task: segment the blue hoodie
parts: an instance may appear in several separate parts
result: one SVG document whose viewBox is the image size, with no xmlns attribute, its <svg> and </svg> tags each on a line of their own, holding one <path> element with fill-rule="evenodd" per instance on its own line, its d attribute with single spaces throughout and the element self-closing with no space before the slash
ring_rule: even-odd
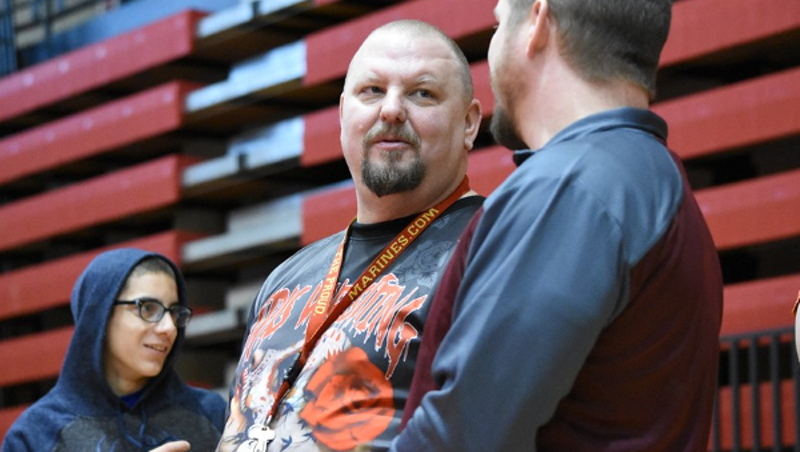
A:
<svg viewBox="0 0 800 452">
<path fill-rule="evenodd" d="M 105 379 L 103 357 L 107 326 L 115 301 L 133 268 L 145 258 L 153 256 L 161 257 L 174 268 L 177 281 L 179 304 L 187 305 L 185 284 L 177 267 L 163 256 L 135 249 L 120 249 L 101 254 L 92 261 L 77 281 L 71 297 L 71 309 L 76 326 L 60 375 L 55 387 L 23 413 L 7 433 L 2 446 L 2 452 L 40 451 L 146 451 L 169 440 L 183 439 L 189 441 L 195 451 L 214 450 L 223 428 L 226 404 L 221 396 L 210 391 L 188 387 L 172 368 L 184 337 L 184 328 L 179 328 L 175 343 L 160 373 L 145 386 L 138 401 L 130 409 L 112 390 Z"/>
</svg>

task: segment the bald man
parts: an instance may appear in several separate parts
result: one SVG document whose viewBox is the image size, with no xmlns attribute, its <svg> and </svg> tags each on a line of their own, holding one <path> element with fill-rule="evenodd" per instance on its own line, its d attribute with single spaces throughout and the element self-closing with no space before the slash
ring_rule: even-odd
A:
<svg viewBox="0 0 800 452">
<path fill-rule="evenodd" d="M 230 392 L 230 412 L 218 451 L 264 450 L 272 451 L 385 450 L 397 435 L 428 310 L 428 305 L 460 233 L 484 200 L 471 190 L 466 176 L 468 151 L 472 148 L 481 120 L 481 106 L 474 96 L 468 62 L 458 46 L 437 28 L 419 21 L 399 21 L 382 26 L 369 35 L 351 61 L 340 100 L 341 146 L 355 186 L 358 217 L 344 230 L 305 247 L 273 271 L 263 285 L 250 311 L 244 346 Z"/>
</svg>

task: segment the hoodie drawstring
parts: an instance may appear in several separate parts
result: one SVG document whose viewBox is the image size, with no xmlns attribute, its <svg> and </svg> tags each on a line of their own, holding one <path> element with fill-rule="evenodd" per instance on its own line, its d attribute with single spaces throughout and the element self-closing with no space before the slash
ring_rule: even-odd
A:
<svg viewBox="0 0 800 452">
<path fill-rule="evenodd" d="M 134 437 L 125 426 L 122 410 L 117 410 L 116 415 L 117 424 L 119 428 L 126 440 L 142 452 L 146 452 L 169 441 L 176 441 L 180 439 L 166 431 L 158 432 L 164 437 L 159 441 L 155 436 L 146 434 L 147 426 L 147 415 L 144 406 L 140 406 L 139 410 L 141 414 L 141 424 L 138 433 L 138 438 Z"/>
</svg>

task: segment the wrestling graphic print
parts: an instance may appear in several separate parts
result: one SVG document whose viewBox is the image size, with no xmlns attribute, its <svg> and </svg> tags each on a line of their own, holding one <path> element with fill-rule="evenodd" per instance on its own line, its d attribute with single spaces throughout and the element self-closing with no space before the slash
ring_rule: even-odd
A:
<svg viewBox="0 0 800 452">
<path fill-rule="evenodd" d="M 428 298 L 428 287 L 421 296 L 419 287 L 409 288 L 400 284 L 397 275 L 390 272 L 368 287 L 322 336 L 295 383 L 279 407 L 273 427 L 277 434 L 268 451 L 352 451 L 363 445 L 373 443 L 384 434 L 391 424 L 397 425 L 398 408 L 391 381 L 399 364 L 408 359 L 409 341 L 419 338 L 419 330 L 409 318 L 420 310 Z M 305 332 L 316 298 L 324 287 L 321 280 L 317 285 L 280 289 L 273 292 L 261 305 L 244 346 L 230 406 L 231 412 L 220 449 L 224 451 L 240 451 L 239 446 L 246 442 L 249 426 L 263 424 L 285 375 L 303 344 Z M 338 288 L 334 300 L 338 300 L 353 286 L 346 279 Z M 412 281 L 434 282 L 419 274 Z M 432 262 L 434 269 L 440 262 Z"/>
</svg>

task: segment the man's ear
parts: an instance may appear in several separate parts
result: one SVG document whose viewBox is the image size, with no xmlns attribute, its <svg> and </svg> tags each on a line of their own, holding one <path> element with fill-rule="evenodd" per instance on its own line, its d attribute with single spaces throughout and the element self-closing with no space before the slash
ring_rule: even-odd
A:
<svg viewBox="0 0 800 452">
<path fill-rule="evenodd" d="M 344 135 L 344 124 L 343 119 L 344 121 L 343 114 L 344 103 L 345 101 L 344 94 L 343 92 L 340 96 L 338 112 L 339 113 L 340 131 L 340 143 Z"/>
<path fill-rule="evenodd" d="M 468 151 L 472 149 L 476 138 L 479 131 L 482 118 L 482 107 L 480 101 L 476 99 L 473 99 L 468 106 L 465 118 L 465 124 L 464 145 L 466 150 Z"/>
<path fill-rule="evenodd" d="M 529 56 L 535 54 L 541 49 L 545 47 L 549 38 L 549 9 L 548 0 L 535 0 L 532 6 L 526 25 L 528 36 L 526 52 Z"/>
<path fill-rule="evenodd" d="M 339 108 L 339 116 L 340 124 L 342 124 L 343 116 L 344 95 L 344 93 L 343 92 L 341 95 L 340 93 Z"/>
</svg>

